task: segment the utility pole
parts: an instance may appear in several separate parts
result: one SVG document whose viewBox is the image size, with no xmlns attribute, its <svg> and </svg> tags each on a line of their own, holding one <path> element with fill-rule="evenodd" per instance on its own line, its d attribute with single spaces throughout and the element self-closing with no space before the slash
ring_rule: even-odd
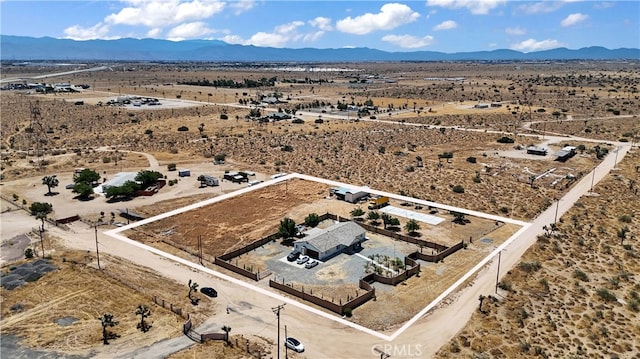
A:
<svg viewBox="0 0 640 359">
<path fill-rule="evenodd" d="M 557 222 L 559 207 L 560 199 L 557 199 L 556 212 L 555 210 L 554 224 L 558 223 Z"/>
<path fill-rule="evenodd" d="M 502 251 L 499 252 L 498 262 L 496 278 L 495 291 L 496 294 L 498 294 L 498 290 L 499 272 L 500 268 L 501 256 Z"/>
<path fill-rule="evenodd" d="M 97 260 L 97 264 L 100 271 L 101 269 L 99 255 L 99 250 L 98 241 L 97 230 L 98 222 L 95 222 L 94 224 L 95 236 L 96 250 Z"/>
<path fill-rule="evenodd" d="M 594 167 L 593 172 L 592 170 L 593 174 L 591 183 L 591 187 L 589 192 L 592 193 L 593 193 L 593 189 L 595 176 L 595 172 L 597 167 L 598 166 Z"/>
<path fill-rule="evenodd" d="M 40 238 L 42 253 L 42 257 L 44 260 L 45 256 L 45 252 L 43 243 L 43 239 L 44 225 L 39 229 L 39 232 Z"/>
<path fill-rule="evenodd" d="M 272 308 L 272 311 L 276 314 L 277 318 L 277 324 L 278 328 L 277 335 L 277 359 L 280 359 L 280 311 L 285 307 L 286 303 Z"/>
<path fill-rule="evenodd" d="M 203 256 L 202 249 L 202 235 L 200 235 L 198 236 L 198 240 L 199 258 L 200 264 L 203 265 L 202 256 Z"/>
</svg>

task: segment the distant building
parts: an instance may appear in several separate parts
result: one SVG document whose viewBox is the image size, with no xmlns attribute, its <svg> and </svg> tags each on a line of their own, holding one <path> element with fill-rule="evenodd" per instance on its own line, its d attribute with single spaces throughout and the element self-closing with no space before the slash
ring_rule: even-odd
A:
<svg viewBox="0 0 640 359">
<path fill-rule="evenodd" d="M 356 203 L 360 199 L 369 195 L 369 193 L 362 189 L 368 189 L 366 186 L 361 189 L 353 189 L 341 187 L 335 187 L 330 189 L 330 194 L 335 195 L 337 199 L 345 201 L 351 203 Z"/>
<path fill-rule="evenodd" d="M 564 162 L 575 155 L 576 153 L 576 147 L 572 146 L 566 146 L 562 148 L 562 149 L 555 153 L 556 159 L 556 161 Z"/>
<path fill-rule="evenodd" d="M 527 147 L 527 154 L 532 154 L 542 156 L 546 156 L 548 152 L 548 150 L 544 148 L 532 146 L 528 146 L 530 147 Z"/>
<path fill-rule="evenodd" d="M 218 178 L 208 175 L 203 175 L 204 183 L 208 186 L 217 186 L 219 185 L 219 181 Z"/>
<path fill-rule="evenodd" d="M 315 228 L 307 232 L 307 237 L 294 242 L 294 248 L 302 254 L 323 261 L 341 253 L 347 250 L 356 250 L 361 247 L 361 243 L 366 239 L 364 229 L 354 222 L 349 221 L 347 222 L 339 222 L 326 229 L 321 229 Z"/>
</svg>

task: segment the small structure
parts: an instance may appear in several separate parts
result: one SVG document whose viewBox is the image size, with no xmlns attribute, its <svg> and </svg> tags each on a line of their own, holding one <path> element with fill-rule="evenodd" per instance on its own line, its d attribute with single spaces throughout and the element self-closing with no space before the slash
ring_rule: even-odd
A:
<svg viewBox="0 0 640 359">
<path fill-rule="evenodd" d="M 187 177 L 191 175 L 191 173 L 189 169 L 180 169 L 178 172 L 178 176 L 181 177 Z"/>
<path fill-rule="evenodd" d="M 208 186 L 214 187 L 212 186 L 217 186 L 219 185 L 219 181 L 218 178 L 208 175 L 203 175 L 204 182 L 202 182 Z"/>
<path fill-rule="evenodd" d="M 483 103 L 479 103 L 473 106 L 476 109 L 485 109 L 489 108 L 489 104 Z"/>
<path fill-rule="evenodd" d="M 544 148 L 532 146 L 528 146 L 530 147 L 527 147 L 527 154 L 530 154 L 542 156 L 546 156 L 548 151 Z"/>
<path fill-rule="evenodd" d="M 575 155 L 576 153 L 576 147 L 572 146 L 565 146 L 554 155 L 558 158 L 556 158 L 556 161 L 564 162 Z"/>
<path fill-rule="evenodd" d="M 223 176 L 224 179 L 227 180 L 231 181 L 235 183 L 249 182 L 248 175 L 244 172 L 225 172 Z"/>
<path fill-rule="evenodd" d="M 369 195 L 369 193 L 363 189 L 367 189 L 367 187 L 363 187 L 362 189 L 353 189 L 341 187 L 330 188 L 330 194 L 335 195 L 337 199 L 345 201 L 351 203 L 357 203 L 360 199 Z"/>
<path fill-rule="evenodd" d="M 321 229 L 315 228 L 307 232 L 308 236 L 294 242 L 294 247 L 296 251 L 315 259 L 323 261 L 341 253 L 347 250 L 356 250 L 361 247 L 361 243 L 366 239 L 364 229 L 354 222 L 349 221 L 347 222 L 339 222 L 326 229 Z"/>
</svg>

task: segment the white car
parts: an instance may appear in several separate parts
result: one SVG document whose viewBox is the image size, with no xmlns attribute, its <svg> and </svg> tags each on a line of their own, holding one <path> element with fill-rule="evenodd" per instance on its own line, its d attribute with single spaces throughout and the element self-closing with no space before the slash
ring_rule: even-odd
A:
<svg viewBox="0 0 640 359">
<path fill-rule="evenodd" d="M 305 264 L 305 268 L 309 269 L 314 267 L 318 265 L 318 261 L 314 260 L 315 259 L 311 259 Z"/>
<path fill-rule="evenodd" d="M 296 262 L 298 264 L 303 264 L 307 262 L 310 258 L 308 256 L 304 255 L 305 256 L 301 256 Z"/>
<path fill-rule="evenodd" d="M 304 346 L 301 342 L 294 338 L 290 337 L 289 337 L 285 339 L 285 343 L 286 347 L 290 349 L 300 353 L 304 351 Z"/>
</svg>

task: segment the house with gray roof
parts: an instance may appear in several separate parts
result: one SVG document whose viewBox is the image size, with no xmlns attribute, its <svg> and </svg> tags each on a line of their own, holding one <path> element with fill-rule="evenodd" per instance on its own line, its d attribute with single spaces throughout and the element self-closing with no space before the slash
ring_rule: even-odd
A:
<svg viewBox="0 0 640 359">
<path fill-rule="evenodd" d="M 307 232 L 307 236 L 294 242 L 294 248 L 302 254 L 323 261 L 332 257 L 349 249 L 353 250 L 357 250 L 365 239 L 365 230 L 357 224 L 351 221 L 346 222 L 340 222 L 324 229 L 313 229 Z"/>
</svg>

